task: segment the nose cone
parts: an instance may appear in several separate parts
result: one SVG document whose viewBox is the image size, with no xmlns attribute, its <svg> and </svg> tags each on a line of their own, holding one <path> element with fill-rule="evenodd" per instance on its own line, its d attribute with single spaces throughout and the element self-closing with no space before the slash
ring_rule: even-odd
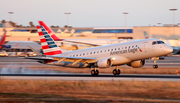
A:
<svg viewBox="0 0 180 103">
<path fill-rule="evenodd" d="M 169 46 L 167 46 L 167 48 L 165 50 L 167 54 L 169 54 L 173 52 L 173 49 Z"/>
</svg>

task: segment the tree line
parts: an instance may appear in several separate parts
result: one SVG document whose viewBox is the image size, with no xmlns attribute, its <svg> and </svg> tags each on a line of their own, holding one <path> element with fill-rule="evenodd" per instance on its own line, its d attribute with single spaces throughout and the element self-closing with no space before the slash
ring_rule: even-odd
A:
<svg viewBox="0 0 180 103">
<path fill-rule="evenodd" d="M 15 22 L 2 20 L 1 22 L 3 25 L 7 23 L 8 23 L 13 27 L 36 27 L 32 21 L 29 22 L 29 26 L 25 26 L 16 24 Z M 72 28 L 72 26 L 69 26 L 65 25 L 64 28 Z M 53 26 L 52 24 L 51 28 L 59 28 L 59 26 Z"/>
</svg>

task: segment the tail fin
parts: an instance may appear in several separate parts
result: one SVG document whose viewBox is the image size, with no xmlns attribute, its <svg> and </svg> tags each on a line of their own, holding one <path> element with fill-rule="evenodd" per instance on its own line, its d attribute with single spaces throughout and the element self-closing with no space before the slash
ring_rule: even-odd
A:
<svg viewBox="0 0 180 103">
<path fill-rule="evenodd" d="M 38 21 L 41 27 L 42 26 L 43 26 L 51 36 L 55 41 L 60 41 L 63 40 L 57 37 L 57 35 L 52 31 L 54 30 L 50 30 L 52 29 L 50 28 L 42 21 Z"/>
<path fill-rule="evenodd" d="M 147 32 L 145 31 L 144 30 L 144 35 L 145 39 L 149 39 L 149 36 Z"/>
<path fill-rule="evenodd" d="M 39 35 L 42 48 L 44 55 L 54 55 L 61 54 L 62 53 L 61 48 L 58 47 L 58 46 L 50 35 L 48 31 L 47 32 L 43 26 L 37 26 L 37 28 Z"/>
<path fill-rule="evenodd" d="M 6 33 L 6 31 L 4 31 L 4 33 L 1 38 L 0 41 L 0 50 L 2 48 L 5 43 Z"/>
</svg>

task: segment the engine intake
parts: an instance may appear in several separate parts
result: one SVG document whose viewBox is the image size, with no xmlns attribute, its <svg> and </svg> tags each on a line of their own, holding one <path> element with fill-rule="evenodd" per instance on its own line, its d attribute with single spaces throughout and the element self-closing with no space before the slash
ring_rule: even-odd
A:
<svg viewBox="0 0 180 103">
<path fill-rule="evenodd" d="M 98 60 L 96 64 L 97 67 L 104 68 L 112 66 L 112 62 L 111 58 L 107 58 L 99 60 Z"/>
<path fill-rule="evenodd" d="M 137 60 L 139 61 L 134 61 L 127 64 L 129 66 L 134 67 L 132 68 L 137 68 L 141 67 L 145 64 L 145 60 Z"/>
</svg>

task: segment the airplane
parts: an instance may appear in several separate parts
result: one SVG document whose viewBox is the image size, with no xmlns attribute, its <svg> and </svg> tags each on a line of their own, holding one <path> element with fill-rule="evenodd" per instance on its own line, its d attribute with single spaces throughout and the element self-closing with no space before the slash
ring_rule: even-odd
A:
<svg viewBox="0 0 180 103">
<path fill-rule="evenodd" d="M 28 45 L 39 51 L 41 50 L 41 45 L 35 42 L 31 41 L 9 41 L 4 45 L 9 45 L 12 47 L 10 48 L 2 48 L 2 50 L 3 50 L 7 53 L 8 53 L 9 56 L 36 56 L 36 54 L 32 52 L 32 50 L 26 46 Z"/>
<path fill-rule="evenodd" d="M 6 31 L 3 32 L 5 33 L 1 36 L 0 43 L 0 49 L 5 48 L 11 48 L 11 46 L 9 45 L 5 45 L 6 33 Z"/>
<path fill-rule="evenodd" d="M 2 49 L 11 48 L 11 45 L 5 45 L 6 33 L 6 32 L 5 30 L 2 36 L 1 35 L 0 44 L 0 56 L 8 56 L 8 53 Z"/>
<path fill-rule="evenodd" d="M 64 64 L 60 66 L 81 67 L 89 67 L 90 69 L 94 68 L 95 69 L 91 70 L 91 75 L 96 76 L 100 73 L 99 72 L 97 68 L 105 68 L 113 66 L 117 66 L 116 67 L 113 71 L 113 75 L 118 75 L 122 72 L 118 69 L 118 66 L 122 65 L 127 64 L 130 66 L 138 67 L 142 67 L 145 63 L 145 59 L 149 58 L 162 56 L 170 53 L 174 50 L 173 49 L 162 41 L 158 39 L 152 39 L 154 38 L 148 39 L 138 40 L 127 42 L 108 45 L 95 47 L 84 49 L 65 52 L 62 52 L 61 48 L 60 48 L 50 34 L 51 33 L 42 26 L 37 26 L 38 31 L 42 48 L 43 52 L 45 56 L 37 57 L 27 57 L 24 59 L 33 59 L 40 63 L 53 65 L 57 65 Z M 152 66 L 156 68 L 159 66 L 156 64 Z"/>
<path fill-rule="evenodd" d="M 105 45 L 120 43 L 132 41 L 137 40 L 135 39 L 61 39 L 53 32 L 54 31 L 50 29 L 52 28 L 50 28 L 42 21 L 38 21 L 41 27 L 42 25 L 50 34 L 55 41 L 58 41 L 58 44 L 62 46 L 65 42 L 72 43 L 73 43 L 72 46 L 72 48 L 76 48 L 72 50 L 77 50 L 78 48 L 79 47 L 75 44 L 80 44 L 87 45 L 93 47 Z M 178 46 L 174 47 L 167 41 L 169 40 L 162 40 L 173 48 L 173 53 L 172 51 L 171 55 L 175 55 L 180 54 L 180 47 Z M 144 35 L 145 39 L 149 39 L 150 38 L 147 32 L 145 31 L 144 30 Z"/>
</svg>

